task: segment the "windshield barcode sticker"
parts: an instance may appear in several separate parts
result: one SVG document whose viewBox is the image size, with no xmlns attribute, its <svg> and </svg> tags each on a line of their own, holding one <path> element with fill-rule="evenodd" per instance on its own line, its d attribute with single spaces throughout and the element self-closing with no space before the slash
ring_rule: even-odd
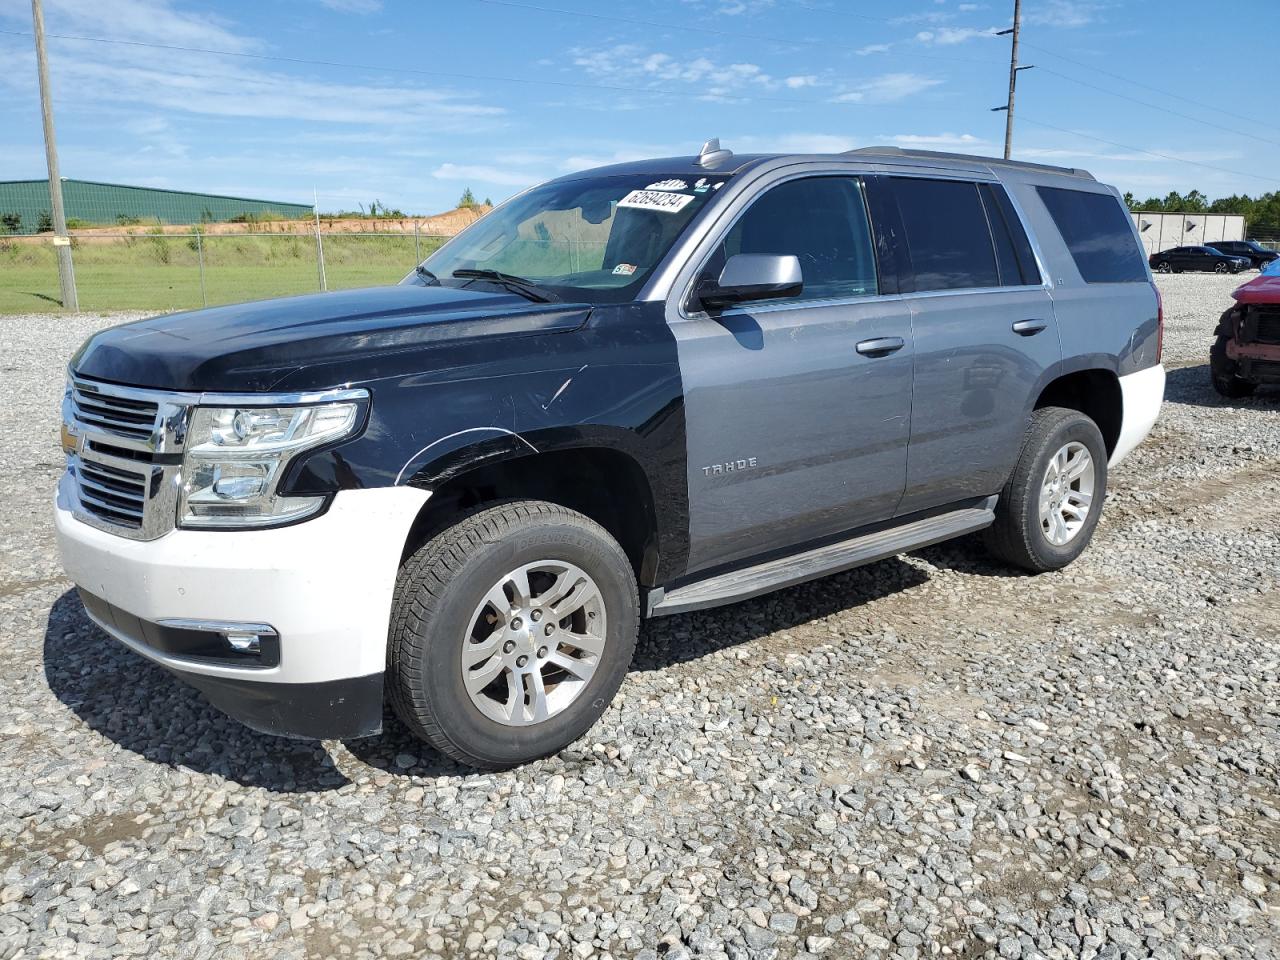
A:
<svg viewBox="0 0 1280 960">
<path fill-rule="evenodd" d="M 695 199 L 693 195 L 647 190 L 634 190 L 617 203 L 619 208 L 629 208 L 649 210 L 672 213 L 677 213 Z"/>
</svg>

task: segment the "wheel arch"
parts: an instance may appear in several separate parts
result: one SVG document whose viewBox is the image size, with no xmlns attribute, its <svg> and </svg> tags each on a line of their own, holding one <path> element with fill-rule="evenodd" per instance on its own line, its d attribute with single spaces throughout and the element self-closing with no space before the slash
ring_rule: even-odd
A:
<svg viewBox="0 0 1280 960">
<path fill-rule="evenodd" d="M 1120 439 L 1124 418 L 1123 392 L 1117 374 L 1111 369 L 1100 367 L 1088 367 L 1059 374 L 1043 386 L 1033 406 L 1034 410 L 1050 407 L 1062 407 L 1079 411 L 1092 419 L 1102 433 L 1108 456 L 1114 452 Z"/>
<path fill-rule="evenodd" d="M 538 435 L 498 435 L 456 450 L 418 469 L 407 483 L 432 492 L 412 524 L 404 546 L 402 560 L 466 512 L 507 500 L 526 499 L 550 502 L 579 512 L 603 526 L 619 543 L 631 561 L 639 583 L 649 586 L 658 583 L 664 539 L 656 507 L 655 485 L 627 438 L 614 436 L 615 428 L 592 431 L 577 430 Z"/>
</svg>

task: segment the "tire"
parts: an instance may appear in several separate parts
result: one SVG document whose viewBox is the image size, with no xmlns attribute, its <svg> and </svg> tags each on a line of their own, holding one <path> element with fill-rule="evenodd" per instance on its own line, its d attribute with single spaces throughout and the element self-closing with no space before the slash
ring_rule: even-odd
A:
<svg viewBox="0 0 1280 960">
<path fill-rule="evenodd" d="M 1156 271 L 1163 274 L 1170 274 L 1174 272 L 1172 265 L 1168 261 L 1164 261 L 1157 264 Z"/>
<path fill-rule="evenodd" d="M 1230 272 L 1234 272 L 1231 265 L 1225 262 L 1219 262 L 1215 264 L 1214 272 L 1221 274 L 1224 274 Z"/>
<path fill-rule="evenodd" d="M 1228 338 L 1219 335 L 1210 349 L 1210 368 L 1213 387 L 1218 394 L 1229 399 L 1239 399 L 1251 396 L 1256 392 L 1257 385 L 1238 376 L 1238 364 L 1227 355 L 1226 348 Z"/>
<path fill-rule="evenodd" d="M 1096 528 L 1105 499 L 1107 478 L 1107 451 L 1101 434 L 1095 422 L 1077 410 L 1049 407 L 1034 411 L 1028 424 L 1021 451 L 1012 473 L 1001 492 L 993 525 L 984 533 L 988 548 L 999 559 L 1035 574 L 1061 569 L 1076 559 L 1088 545 Z M 1065 543 L 1056 543 L 1046 528 L 1041 513 L 1041 497 L 1051 463 L 1068 449 L 1077 455 L 1081 449 L 1087 452 L 1091 470 L 1089 501 L 1082 522 L 1074 519 L 1069 523 L 1078 523 Z M 1086 486 L 1084 476 L 1066 483 L 1063 489 L 1070 500 L 1078 501 Z M 1071 503 L 1079 513 L 1079 502 Z M 1084 463 L 1069 458 L 1071 464 Z"/>
<path fill-rule="evenodd" d="M 405 561 L 398 577 L 389 635 L 387 689 L 392 708 L 412 732 L 447 756 L 476 768 L 505 769 L 556 753 L 582 736 L 598 719 L 616 693 L 631 663 L 640 619 L 637 586 L 631 563 L 618 543 L 599 524 L 567 508 L 540 501 L 514 501 L 482 509 L 439 533 Z M 593 597 L 562 620 L 551 615 L 552 586 L 566 595 Z M 490 685 L 472 692 L 463 674 L 468 656 L 472 678 L 501 667 Z M 524 570 L 525 602 L 510 600 L 517 582 L 508 575 Z M 571 645 L 573 638 L 600 646 L 594 654 Z M 499 615 L 493 596 L 508 598 L 509 609 Z M 520 656 L 535 666 L 522 675 L 515 663 Z M 576 663 L 573 674 L 544 658 Z M 601 640 L 584 624 L 604 622 Z M 494 643 L 494 655 L 479 658 Z M 519 622 L 523 633 L 508 630 Z"/>
</svg>

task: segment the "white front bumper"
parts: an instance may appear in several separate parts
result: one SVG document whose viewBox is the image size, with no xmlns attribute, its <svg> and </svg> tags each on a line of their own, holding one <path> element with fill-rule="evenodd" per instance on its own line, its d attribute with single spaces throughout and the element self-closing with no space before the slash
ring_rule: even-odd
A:
<svg viewBox="0 0 1280 960">
<path fill-rule="evenodd" d="M 69 510 L 74 487 L 65 473 L 57 492 L 56 529 L 63 566 L 75 584 L 135 617 L 152 622 L 173 618 L 270 624 L 280 636 L 281 664 L 270 668 L 240 668 L 168 657 L 113 630 L 117 638 L 145 657 L 183 673 L 270 683 L 314 683 L 379 674 L 384 670 L 390 609 L 400 557 L 411 526 L 429 493 L 408 486 L 339 492 L 324 515 L 286 528 L 232 532 L 177 530 L 144 543 L 103 532 L 75 519 Z"/>
<path fill-rule="evenodd" d="M 1162 364 L 1157 365 L 1118 378 L 1122 393 L 1122 423 L 1121 432 L 1108 464 L 1109 468 L 1116 466 L 1147 437 L 1158 418 L 1162 405 L 1166 382 L 1166 373 Z"/>
</svg>

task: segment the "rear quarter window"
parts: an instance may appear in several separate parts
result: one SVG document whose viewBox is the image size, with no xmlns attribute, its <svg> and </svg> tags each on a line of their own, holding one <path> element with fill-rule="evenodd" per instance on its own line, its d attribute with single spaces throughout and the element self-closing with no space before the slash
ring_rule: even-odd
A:
<svg viewBox="0 0 1280 960">
<path fill-rule="evenodd" d="M 1130 217 L 1116 198 L 1110 195 L 1061 188 L 1037 187 L 1038 192 L 1064 240 L 1084 280 L 1088 283 L 1146 282 L 1147 278 L 1144 259 L 1134 235 Z"/>
</svg>

